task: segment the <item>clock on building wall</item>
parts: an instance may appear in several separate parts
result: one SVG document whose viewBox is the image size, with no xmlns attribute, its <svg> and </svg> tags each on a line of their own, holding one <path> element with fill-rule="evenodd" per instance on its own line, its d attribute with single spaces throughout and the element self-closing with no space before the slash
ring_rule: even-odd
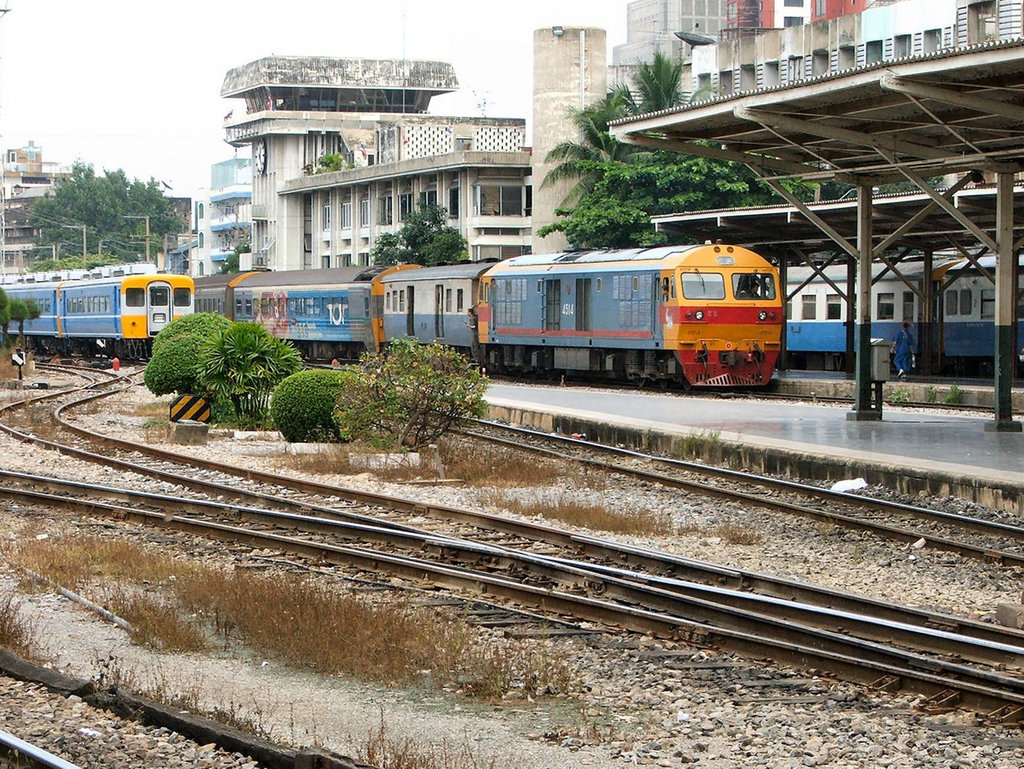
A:
<svg viewBox="0 0 1024 769">
<path fill-rule="evenodd" d="M 255 172 L 261 175 L 265 173 L 266 169 L 267 149 L 265 139 L 258 139 L 253 145 L 253 159 Z"/>
</svg>

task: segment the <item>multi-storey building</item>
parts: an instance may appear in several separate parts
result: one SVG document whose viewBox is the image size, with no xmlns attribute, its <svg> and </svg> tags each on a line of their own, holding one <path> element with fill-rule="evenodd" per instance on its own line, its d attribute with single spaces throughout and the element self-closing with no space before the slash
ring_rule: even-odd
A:
<svg viewBox="0 0 1024 769">
<path fill-rule="evenodd" d="M 68 168 L 56 162 L 44 161 L 42 149 L 30 140 L 24 148 L 6 150 L 4 155 L 3 170 L 3 193 L 5 198 L 11 198 L 22 190 L 38 188 L 51 188 L 59 181 L 69 176 L 70 172 Z"/>
<path fill-rule="evenodd" d="M 458 84 L 450 64 L 425 61 L 268 57 L 228 71 L 221 95 L 243 100 L 244 115 L 238 107 L 225 121 L 226 139 L 236 147 L 252 146 L 252 264 L 280 270 L 367 264 L 378 235 L 399 230 L 405 217 L 423 202 L 448 208 L 450 224 L 466 237 L 472 258 L 504 257 L 530 250 L 530 155 L 525 143 L 525 120 L 437 117 L 426 114 L 432 96 L 453 91 Z"/>
<path fill-rule="evenodd" d="M 191 241 L 188 255 L 189 271 L 193 276 L 199 277 L 217 272 L 225 259 L 234 253 L 237 246 L 251 243 L 252 160 L 248 158 L 234 158 L 212 165 L 210 187 L 205 193 L 198 196 L 193 205 L 193 219 L 195 223 L 195 236 Z"/>
<path fill-rule="evenodd" d="M 1001 39 L 1019 37 L 1022 33 L 1022 0 L 893 0 L 872 3 L 862 13 L 846 13 L 807 24 L 722 37 L 717 44 L 694 49 L 690 70 L 690 90 L 723 94 L 774 87 L 840 71 L 904 57 L 932 53 L 943 49 Z"/>
<path fill-rule="evenodd" d="M 726 27 L 727 3 L 731 0 L 635 0 L 627 5 L 627 39 L 625 43 L 613 47 L 612 65 L 613 71 L 619 68 L 633 66 L 638 62 L 651 62 L 656 52 L 673 59 L 678 59 L 688 53 L 675 33 L 680 31 L 712 36 L 716 36 Z"/>
</svg>

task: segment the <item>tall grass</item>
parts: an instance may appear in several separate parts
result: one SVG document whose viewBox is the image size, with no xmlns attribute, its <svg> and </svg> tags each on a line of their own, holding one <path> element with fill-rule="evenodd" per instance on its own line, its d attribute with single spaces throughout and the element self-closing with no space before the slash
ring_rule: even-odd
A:
<svg viewBox="0 0 1024 769">
<path fill-rule="evenodd" d="M 19 603 L 12 594 L 0 595 L 0 648 L 4 648 L 23 657 L 31 659 L 39 659 L 39 645 L 36 637 L 37 633 L 35 624 L 25 617 L 21 611 Z"/>
<path fill-rule="evenodd" d="M 220 636 L 226 643 L 242 643 L 262 654 L 328 674 L 348 674 L 365 680 L 392 684 L 425 681 L 473 696 L 501 697 L 516 689 L 530 695 L 567 693 L 577 685 L 571 662 L 530 644 L 490 638 L 459 617 L 415 607 L 405 601 L 373 602 L 338 592 L 325 582 L 285 576 L 263 576 L 215 569 L 182 561 L 124 542 L 82 537 L 59 540 L 30 540 L 7 557 L 59 583 L 104 594 L 109 607 L 137 627 L 132 640 L 166 650 L 202 649 L 211 636 Z"/>
<path fill-rule="evenodd" d="M 529 517 L 536 516 L 562 521 L 571 525 L 609 532 L 635 534 L 672 534 L 672 525 L 669 517 L 641 509 L 619 509 L 600 503 L 585 502 L 561 491 L 551 492 L 530 500 L 524 500 L 521 496 L 496 490 L 484 490 L 476 497 L 482 504 L 492 506 L 520 515 Z"/>
</svg>

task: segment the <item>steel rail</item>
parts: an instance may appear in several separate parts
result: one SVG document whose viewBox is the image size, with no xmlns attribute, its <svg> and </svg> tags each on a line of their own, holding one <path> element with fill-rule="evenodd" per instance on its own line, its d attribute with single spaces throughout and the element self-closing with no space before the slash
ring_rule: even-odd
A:
<svg viewBox="0 0 1024 769">
<path fill-rule="evenodd" d="M 765 656 L 804 667 L 825 668 L 849 680 L 891 688 L 906 688 L 926 695 L 947 706 L 955 704 L 982 712 L 1004 722 L 1024 720 L 1024 680 L 929 658 L 836 633 L 790 625 L 782 621 L 715 607 L 706 607 L 709 614 L 732 614 L 740 627 L 722 627 L 670 613 L 666 610 L 676 598 L 655 589 L 623 584 L 606 576 L 600 579 L 622 596 L 619 603 L 566 590 L 527 584 L 462 567 L 356 547 L 316 543 L 299 538 L 155 512 L 121 508 L 122 514 L 168 528 L 263 548 L 275 548 L 323 562 L 350 564 L 373 571 L 386 570 L 413 580 L 428 581 L 455 589 L 498 596 L 546 610 L 567 613 L 629 630 L 663 634 L 713 646 L 719 645 L 748 656 Z M 768 638 L 749 629 L 775 625 L 780 637 Z M 597 575 L 579 569 L 578 579 L 593 580 Z M 689 600 L 686 605 L 699 606 L 701 602 Z M 438 545 L 452 544 L 438 539 Z"/>
<path fill-rule="evenodd" d="M 94 433 L 64 421 L 63 425 L 77 434 L 125 449 L 151 455 L 173 463 L 200 467 L 314 494 L 338 497 L 364 505 L 379 506 L 404 513 L 449 519 L 559 546 L 575 548 L 590 555 L 657 571 L 667 571 L 675 576 L 727 585 L 789 600 L 806 602 L 861 614 L 869 614 L 895 622 L 936 628 L 994 642 L 1017 642 L 1022 634 L 1017 631 L 963 618 L 899 606 L 877 600 L 756 573 L 732 569 L 562 530 L 484 513 L 424 503 L 272 474 L 199 459 Z M 128 471 L 147 473 L 166 481 L 247 499 L 257 498 L 271 504 L 410 531 L 423 531 L 400 523 L 382 523 L 373 517 L 268 495 L 264 495 L 203 479 L 189 478 L 163 470 L 139 467 L 126 461 L 50 442 L 21 433 L 25 438 L 90 461 L 116 466 Z M 87 396 L 83 401 L 107 395 L 100 393 Z M 77 404 L 62 405 L 61 410 Z"/>
<path fill-rule="evenodd" d="M 190 507 L 206 514 L 238 516 L 257 523 L 391 546 L 398 543 L 412 550 L 432 550 L 441 555 L 475 563 L 491 561 L 508 570 L 528 570 L 537 577 L 565 584 L 569 590 L 584 587 L 608 596 L 613 593 L 626 603 L 650 606 L 652 599 L 660 600 L 664 611 L 691 618 L 700 613 L 709 622 L 721 627 L 742 627 L 751 621 L 749 615 L 756 614 L 759 622 L 791 621 L 801 626 L 851 634 L 861 639 L 902 644 L 911 648 L 990 664 L 1024 666 L 1024 642 L 1012 643 L 975 639 L 936 629 L 904 624 L 824 607 L 799 604 L 767 596 L 763 596 L 575 560 L 544 555 L 425 532 L 395 530 L 383 526 L 352 523 L 209 501 L 198 501 L 167 495 L 98 486 L 92 493 L 96 496 L 109 495 L 133 505 L 141 501 L 157 507 L 167 515 Z M 80 504 L 67 493 L 80 490 L 81 484 L 71 482 L 56 496 L 33 491 L 0 489 L 0 495 L 45 504 L 73 505 L 92 512 L 101 509 L 93 503 Z M 797 632 L 788 624 L 776 633 L 792 638 Z"/>
<path fill-rule="evenodd" d="M 16 761 L 15 766 L 27 769 L 80 769 L 77 765 L 63 759 L 47 751 L 21 739 L 8 732 L 0 730 L 0 755 L 4 755 Z"/>
<path fill-rule="evenodd" d="M 463 431 L 466 435 L 490 442 L 536 453 L 550 458 L 631 476 L 642 480 L 683 489 L 704 496 L 717 497 L 778 510 L 888 537 L 902 541 L 915 542 L 922 538 L 934 548 L 988 561 L 1000 561 L 1017 566 L 1024 565 L 1024 555 L 969 544 L 923 532 L 888 525 L 757 495 L 719 487 L 590 458 L 577 457 L 546 448 L 472 431 Z M 834 501 L 888 513 L 897 512 L 998 537 L 1024 541 L 1024 527 L 872 498 L 745 472 L 645 454 L 637 451 L 595 443 L 590 441 L 491 422 L 479 421 L 488 427 L 557 443 L 564 443 L 594 451 L 632 458 L 681 469 L 698 475 L 719 477 L 730 481 Z"/>
</svg>

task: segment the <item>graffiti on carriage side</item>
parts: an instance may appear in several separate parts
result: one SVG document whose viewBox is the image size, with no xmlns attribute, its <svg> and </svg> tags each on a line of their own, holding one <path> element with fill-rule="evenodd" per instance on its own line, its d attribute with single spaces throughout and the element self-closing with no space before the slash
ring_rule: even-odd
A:
<svg viewBox="0 0 1024 769">
<path fill-rule="evenodd" d="M 335 303 L 327 303 L 326 306 L 329 323 L 336 326 L 344 325 L 348 319 L 348 312 L 349 308 L 347 302 L 342 301 Z"/>
</svg>

